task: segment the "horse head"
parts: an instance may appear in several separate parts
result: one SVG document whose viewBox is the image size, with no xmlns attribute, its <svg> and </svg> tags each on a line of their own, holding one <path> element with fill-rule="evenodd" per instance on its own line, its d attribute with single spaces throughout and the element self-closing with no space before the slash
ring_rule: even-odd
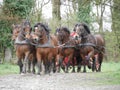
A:
<svg viewBox="0 0 120 90">
<path fill-rule="evenodd" d="M 75 25 L 74 29 L 79 36 L 80 37 L 84 37 L 91 33 L 89 27 L 87 26 L 88 25 L 84 23 L 80 23 Z"/>
<path fill-rule="evenodd" d="M 22 25 L 23 27 L 24 32 L 27 33 L 31 33 L 32 29 L 32 28 L 29 21 L 27 20 L 25 21 L 24 21 Z"/>
<path fill-rule="evenodd" d="M 12 27 L 13 31 L 12 29 L 12 40 L 15 41 L 18 36 L 18 35 L 21 30 L 21 28 L 22 28 L 20 24 L 13 24 Z"/>
<path fill-rule="evenodd" d="M 70 36 L 70 32 L 68 28 L 66 27 L 61 27 L 57 29 L 56 30 L 56 35 L 58 40 L 60 44 L 62 44 L 68 41 Z"/>
<path fill-rule="evenodd" d="M 36 25 L 35 23 L 34 30 L 34 39 L 35 39 L 40 42 L 42 42 L 48 40 L 49 38 L 50 28 L 49 30 L 48 26 L 42 23 L 37 23 Z"/>
</svg>

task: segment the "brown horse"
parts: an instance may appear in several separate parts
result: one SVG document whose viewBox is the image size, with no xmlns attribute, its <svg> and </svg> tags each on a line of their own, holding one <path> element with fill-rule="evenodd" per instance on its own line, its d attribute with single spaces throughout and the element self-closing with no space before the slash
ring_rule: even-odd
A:
<svg viewBox="0 0 120 90">
<path fill-rule="evenodd" d="M 52 35 L 50 35 L 50 29 L 46 25 L 41 23 L 37 23 L 34 27 L 34 35 L 33 33 L 32 37 L 34 40 L 36 44 L 36 49 L 37 63 L 38 69 L 38 73 L 39 75 L 42 69 L 41 67 L 42 63 L 42 61 L 45 69 L 45 74 L 48 74 L 46 73 L 50 74 L 52 68 L 54 73 L 56 70 L 55 63 L 56 65 L 56 59 L 55 61 L 58 51 L 57 47 L 54 46 L 57 46 L 58 43 L 56 37 Z M 53 65 L 53 69 L 52 67 Z"/>
<path fill-rule="evenodd" d="M 25 35 L 26 33 L 30 33 L 31 31 L 30 23 L 26 21 L 23 23 L 24 24 L 18 27 L 18 25 L 17 25 L 13 27 L 13 31 L 12 40 L 16 41 L 14 42 L 16 51 L 16 54 L 18 58 L 18 64 L 20 68 L 20 73 L 26 73 L 26 68 L 27 64 L 29 64 L 28 67 L 28 72 L 30 72 L 30 66 L 32 65 L 30 65 L 32 61 L 33 69 L 33 73 L 35 73 L 35 67 L 34 69 L 35 65 L 35 61 L 36 63 L 35 56 L 35 47 L 29 44 L 30 43 L 26 41 Z"/>
<path fill-rule="evenodd" d="M 74 58 L 76 54 L 77 56 L 76 51 L 76 47 L 75 49 L 76 43 L 75 39 L 70 36 L 70 32 L 68 28 L 66 27 L 61 27 L 56 30 L 56 34 L 59 44 L 59 70 L 60 72 L 60 67 L 62 67 L 62 69 L 66 72 L 68 72 L 68 66 L 69 68 L 71 61 L 72 63 L 73 71 L 71 72 L 75 72 L 75 66 L 74 68 L 75 64 L 75 59 Z M 64 60 L 67 60 L 65 58 L 67 57 L 68 58 L 67 62 Z M 65 64 L 67 65 L 63 65 L 63 62 L 66 62 Z"/>
<path fill-rule="evenodd" d="M 82 55 L 83 60 L 88 61 L 89 68 L 91 66 L 90 61 L 92 61 L 92 70 L 93 72 L 95 68 L 97 70 L 95 71 L 100 71 L 101 67 L 102 60 L 103 58 L 103 54 L 105 50 L 104 48 L 105 44 L 105 42 L 102 36 L 100 35 L 92 35 L 88 26 L 84 23 L 78 23 L 80 24 L 76 24 L 75 27 L 76 33 L 77 33 L 79 38 L 81 38 L 80 51 L 81 57 Z M 84 67 L 84 72 L 86 71 L 85 68 L 85 64 Z"/>
<path fill-rule="evenodd" d="M 96 56 L 96 61 L 94 62 L 95 64 L 95 66 L 93 66 L 93 72 L 94 70 L 94 69 L 99 72 L 101 71 L 101 65 L 103 61 L 103 59 L 105 55 L 105 41 L 103 37 L 99 34 L 98 34 L 94 35 L 94 36 L 96 40 L 96 48 L 95 52 Z M 94 64 L 93 63 L 93 65 L 94 65 Z"/>
</svg>

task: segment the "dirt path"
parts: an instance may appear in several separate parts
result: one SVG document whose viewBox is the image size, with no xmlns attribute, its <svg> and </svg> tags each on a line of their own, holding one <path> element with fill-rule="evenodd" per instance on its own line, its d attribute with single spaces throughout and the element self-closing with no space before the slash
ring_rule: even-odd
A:
<svg viewBox="0 0 120 90">
<path fill-rule="evenodd" d="M 0 90 L 120 90 L 120 85 L 101 85 L 100 81 L 98 84 L 97 82 L 102 79 L 106 79 L 104 78 L 94 78 L 94 73 L 90 74 L 92 73 L 66 73 L 68 74 L 62 73 L 56 73 L 49 76 L 50 75 L 41 75 L 41 76 L 29 74 L 23 75 L 16 74 L 12 75 L 0 76 Z"/>
</svg>

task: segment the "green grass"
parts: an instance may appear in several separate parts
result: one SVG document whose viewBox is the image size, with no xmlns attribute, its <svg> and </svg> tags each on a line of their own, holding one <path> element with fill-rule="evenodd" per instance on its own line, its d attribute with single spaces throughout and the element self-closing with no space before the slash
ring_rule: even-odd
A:
<svg viewBox="0 0 120 90">
<path fill-rule="evenodd" d="M 96 72 L 98 73 L 94 72 L 96 73 L 91 73 L 90 75 L 93 79 L 93 77 L 96 78 L 98 78 L 94 80 L 96 80 L 94 84 L 94 81 L 93 84 L 102 85 L 110 85 L 108 84 L 112 85 L 110 84 L 115 85 L 120 85 L 120 62 L 114 63 L 116 62 L 111 62 L 107 63 L 108 62 L 102 64 L 102 68 L 101 71 L 103 72 Z"/>
<path fill-rule="evenodd" d="M 8 63 L 3 63 L 5 64 L 0 64 L 0 75 L 1 75 L 14 74 L 19 73 L 19 67 L 16 65 L 15 65 Z"/>
</svg>

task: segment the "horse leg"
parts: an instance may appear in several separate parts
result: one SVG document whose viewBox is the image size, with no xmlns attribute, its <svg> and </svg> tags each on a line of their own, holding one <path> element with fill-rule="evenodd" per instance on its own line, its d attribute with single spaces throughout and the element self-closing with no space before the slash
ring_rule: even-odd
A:
<svg viewBox="0 0 120 90">
<path fill-rule="evenodd" d="M 36 58 L 34 58 L 32 62 L 32 73 L 35 74 L 35 66 L 37 62 Z"/>
<path fill-rule="evenodd" d="M 28 71 L 26 72 L 30 73 L 31 71 L 31 60 L 28 60 Z"/>
<path fill-rule="evenodd" d="M 72 71 L 74 74 L 75 70 L 75 58 L 72 58 L 72 65 L 73 69 Z"/>
<path fill-rule="evenodd" d="M 84 69 L 83 68 L 83 72 L 86 72 L 86 65 L 83 65 Z"/>
<path fill-rule="evenodd" d="M 92 62 L 93 62 L 92 58 L 93 60 L 92 56 L 94 56 L 94 51 L 90 51 L 92 52 L 89 52 L 87 57 L 86 58 L 86 59 L 88 63 L 88 68 L 91 69 L 92 67 L 91 61 Z"/>
<path fill-rule="evenodd" d="M 70 61 L 71 59 L 72 58 L 68 57 L 68 61 L 66 65 L 66 69 L 65 73 L 68 73 L 69 72 L 68 69 L 70 65 Z"/>
<path fill-rule="evenodd" d="M 44 60 L 44 67 L 45 69 L 44 73 L 47 74 L 48 72 L 48 62 Z"/>
<path fill-rule="evenodd" d="M 41 69 L 41 65 L 42 67 L 41 63 L 42 65 L 41 60 L 38 60 L 37 64 L 38 70 L 37 74 L 40 75 Z"/>
<path fill-rule="evenodd" d="M 61 58 L 59 58 L 59 64 L 57 65 L 59 65 L 58 69 L 58 73 L 60 73 L 60 70 L 62 66 L 62 63 L 63 59 Z M 63 71 L 64 71 L 64 70 L 63 69 Z"/>
<path fill-rule="evenodd" d="M 93 61 L 92 68 L 92 72 L 94 72 L 96 68 L 96 58 L 94 58 Z"/>
<path fill-rule="evenodd" d="M 53 73 L 57 72 L 56 71 L 56 63 L 54 58 L 52 64 L 53 62 Z"/>
<path fill-rule="evenodd" d="M 28 52 L 25 56 L 25 58 L 23 62 L 23 73 L 26 73 L 26 68 L 28 64 L 28 58 L 29 54 Z"/>
<path fill-rule="evenodd" d="M 98 71 L 101 72 L 101 66 L 103 59 L 103 54 L 101 52 L 99 59 L 100 57 L 99 62 L 99 67 Z"/>
<path fill-rule="evenodd" d="M 21 59 L 19 58 L 17 64 L 19 65 L 20 71 L 20 75 L 22 72 L 23 64 Z"/>
<path fill-rule="evenodd" d="M 52 65 L 52 61 L 50 60 L 48 60 L 48 72 L 50 76 Z"/>
<path fill-rule="evenodd" d="M 81 70 L 81 62 L 79 61 L 77 61 L 77 72 L 80 72 Z"/>
<path fill-rule="evenodd" d="M 78 61 L 78 67 L 77 72 L 80 72 L 81 70 L 82 62 L 82 58 L 83 57 L 79 56 Z"/>
</svg>

